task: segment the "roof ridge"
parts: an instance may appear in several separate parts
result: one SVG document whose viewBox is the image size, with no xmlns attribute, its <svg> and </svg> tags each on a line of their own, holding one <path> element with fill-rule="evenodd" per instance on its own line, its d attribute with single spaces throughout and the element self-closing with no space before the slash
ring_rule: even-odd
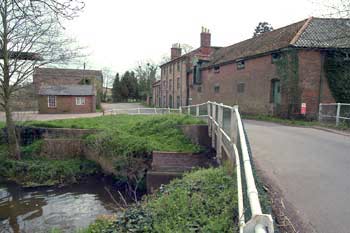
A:
<svg viewBox="0 0 350 233">
<path fill-rule="evenodd" d="M 294 45 L 300 37 L 301 35 L 305 30 L 308 27 L 309 23 L 315 18 L 312 16 L 308 18 L 304 24 L 293 38 L 290 42 L 290 45 Z"/>
</svg>

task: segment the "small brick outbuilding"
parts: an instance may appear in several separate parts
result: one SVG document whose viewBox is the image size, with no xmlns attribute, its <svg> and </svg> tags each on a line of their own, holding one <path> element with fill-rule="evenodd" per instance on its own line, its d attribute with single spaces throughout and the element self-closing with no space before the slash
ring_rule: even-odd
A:
<svg viewBox="0 0 350 233">
<path fill-rule="evenodd" d="M 49 114 L 54 113 L 54 114 L 61 113 L 91 113 L 96 112 L 96 96 L 93 85 L 56 85 L 52 86 L 41 86 L 38 92 L 38 97 L 39 113 L 45 114 Z"/>
</svg>

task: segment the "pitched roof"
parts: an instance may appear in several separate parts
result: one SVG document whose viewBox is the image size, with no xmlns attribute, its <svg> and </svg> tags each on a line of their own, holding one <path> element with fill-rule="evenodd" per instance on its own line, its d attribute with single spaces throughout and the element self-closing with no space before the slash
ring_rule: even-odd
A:
<svg viewBox="0 0 350 233">
<path fill-rule="evenodd" d="M 211 56 L 211 61 L 205 67 L 237 60 L 270 52 L 277 51 L 284 48 L 291 47 L 316 48 L 350 48 L 350 19 L 312 18 L 311 18 L 268 32 L 262 34 L 258 36 L 218 50 Z"/>
<path fill-rule="evenodd" d="M 308 20 L 304 20 L 285 27 L 269 32 L 264 33 L 258 36 L 232 45 L 227 47 L 224 47 L 218 50 L 213 54 L 211 62 L 207 65 L 219 64 L 238 59 L 264 53 L 282 48 L 289 46 L 291 41 L 306 22 Z"/>
<path fill-rule="evenodd" d="M 51 68 L 36 68 L 35 71 L 34 75 L 37 76 L 41 76 L 47 78 L 63 78 L 82 77 L 80 78 L 87 77 L 93 77 L 98 78 L 102 80 L 103 74 L 102 76 L 102 71 L 98 70 L 91 70 L 75 69 L 71 69 Z"/>
<path fill-rule="evenodd" d="M 312 18 L 305 29 L 300 36 L 293 45 L 298 47 L 325 48 L 350 48 L 350 19 L 321 18 Z"/>
<path fill-rule="evenodd" d="M 44 86 L 40 87 L 38 94 L 41 95 L 47 95 L 66 96 L 88 96 L 95 95 L 93 86 L 91 85 L 55 85 L 53 86 Z"/>
</svg>

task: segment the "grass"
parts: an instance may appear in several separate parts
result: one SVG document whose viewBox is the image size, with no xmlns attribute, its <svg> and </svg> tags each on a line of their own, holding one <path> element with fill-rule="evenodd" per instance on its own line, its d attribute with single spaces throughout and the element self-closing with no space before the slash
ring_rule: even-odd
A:
<svg viewBox="0 0 350 233">
<path fill-rule="evenodd" d="M 238 232 L 237 221 L 238 217 L 237 208 L 237 197 L 235 175 L 229 175 L 224 167 L 220 168 L 214 168 L 204 169 L 185 174 L 183 178 L 174 180 L 168 185 L 164 186 L 159 192 L 146 198 L 140 205 L 129 208 L 119 217 L 115 220 L 110 219 L 104 220 L 99 219 L 83 232 L 89 233 L 96 232 L 157 232 L 161 233 L 184 232 Z"/>
<path fill-rule="evenodd" d="M 93 118 L 88 118 L 70 119 L 39 122 L 30 122 L 29 125 L 40 127 L 63 128 L 99 129 L 103 131 L 102 136 L 106 139 L 118 138 L 119 142 L 117 146 L 119 152 L 126 152 L 130 151 L 132 146 L 143 145 L 149 150 L 173 151 L 178 152 L 196 152 L 201 151 L 199 147 L 191 143 L 183 134 L 181 130 L 178 126 L 188 124 L 198 124 L 203 123 L 203 121 L 189 116 L 172 114 L 170 115 L 146 116 L 142 115 L 130 115 L 104 116 Z"/>
</svg>

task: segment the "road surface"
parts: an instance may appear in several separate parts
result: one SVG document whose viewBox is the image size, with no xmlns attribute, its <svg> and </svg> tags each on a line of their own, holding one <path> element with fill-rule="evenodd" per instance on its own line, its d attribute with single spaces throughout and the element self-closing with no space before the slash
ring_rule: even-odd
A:
<svg viewBox="0 0 350 233">
<path fill-rule="evenodd" d="M 43 121 L 48 120 L 65 119 L 78 118 L 95 117 L 100 116 L 103 114 L 100 112 L 95 113 L 77 114 L 39 114 L 35 112 L 15 112 L 14 111 L 13 116 L 16 121 L 27 121 L 34 120 Z M 117 109 L 121 109 L 140 108 L 144 108 L 144 106 L 138 103 L 103 103 L 102 106 L 104 110 Z M 0 112 L 0 121 L 5 121 L 5 116 L 4 112 Z"/>
<path fill-rule="evenodd" d="M 298 212 L 301 218 L 313 228 L 314 232 L 321 233 L 350 233 L 350 137 L 320 130 L 311 128 L 292 127 L 271 123 L 246 120 L 245 125 L 251 145 L 254 159 L 260 168 L 270 180 L 282 190 L 284 196 L 295 208 Z"/>
</svg>

